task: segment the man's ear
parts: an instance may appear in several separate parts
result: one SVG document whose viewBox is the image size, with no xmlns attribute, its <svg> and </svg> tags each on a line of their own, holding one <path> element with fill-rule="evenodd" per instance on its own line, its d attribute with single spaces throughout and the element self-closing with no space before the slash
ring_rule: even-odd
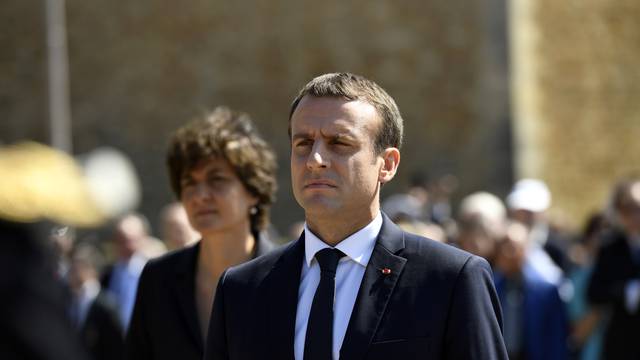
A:
<svg viewBox="0 0 640 360">
<path fill-rule="evenodd" d="M 384 160 L 383 165 L 379 172 L 379 182 L 383 184 L 392 180 L 396 173 L 399 165 L 400 159 L 400 153 L 398 149 L 394 147 L 389 147 L 391 148 L 387 148 L 382 152 L 381 157 Z"/>
</svg>

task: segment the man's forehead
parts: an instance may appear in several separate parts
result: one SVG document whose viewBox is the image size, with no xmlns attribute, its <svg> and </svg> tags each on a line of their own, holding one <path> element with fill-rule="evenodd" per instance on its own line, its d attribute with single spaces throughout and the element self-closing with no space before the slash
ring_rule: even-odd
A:
<svg viewBox="0 0 640 360">
<path fill-rule="evenodd" d="M 305 96 L 294 113 L 291 120 L 292 136 L 302 132 L 317 131 L 322 130 L 323 133 L 343 133 L 356 132 L 361 128 L 372 128 L 377 126 L 380 122 L 379 116 L 375 107 L 368 103 L 360 100 L 351 100 L 335 97 L 319 97 Z"/>
</svg>

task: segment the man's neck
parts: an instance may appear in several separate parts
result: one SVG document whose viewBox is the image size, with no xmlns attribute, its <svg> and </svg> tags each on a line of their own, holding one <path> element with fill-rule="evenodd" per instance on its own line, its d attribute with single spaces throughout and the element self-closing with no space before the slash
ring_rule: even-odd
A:
<svg viewBox="0 0 640 360">
<path fill-rule="evenodd" d="M 375 211 L 369 212 L 365 214 L 358 214 L 361 216 L 353 216 L 342 214 L 338 214 L 338 216 L 326 217 L 314 217 L 307 214 L 306 219 L 307 226 L 317 237 L 330 246 L 334 247 L 343 240 L 365 227 L 378 215 L 380 209 L 376 208 Z"/>
</svg>

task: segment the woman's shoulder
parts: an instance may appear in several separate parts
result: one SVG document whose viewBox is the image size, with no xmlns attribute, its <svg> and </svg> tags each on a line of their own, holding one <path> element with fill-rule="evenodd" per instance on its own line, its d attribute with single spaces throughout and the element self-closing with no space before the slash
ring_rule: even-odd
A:
<svg viewBox="0 0 640 360">
<path fill-rule="evenodd" d="M 184 248 L 171 251 L 161 256 L 148 261 L 143 271 L 143 276 L 150 276 L 150 274 L 163 274 L 167 272 L 176 273 L 193 271 L 196 263 L 200 246 L 199 241 L 195 244 Z"/>
</svg>

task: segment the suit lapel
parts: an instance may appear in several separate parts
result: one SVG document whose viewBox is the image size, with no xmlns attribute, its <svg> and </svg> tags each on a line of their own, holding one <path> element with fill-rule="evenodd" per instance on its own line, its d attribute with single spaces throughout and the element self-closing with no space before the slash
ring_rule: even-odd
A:
<svg viewBox="0 0 640 360">
<path fill-rule="evenodd" d="M 204 353 L 204 348 L 203 341 L 196 311 L 195 296 L 195 274 L 198 255 L 200 248 L 200 241 L 196 245 L 186 250 L 180 262 L 176 267 L 176 277 L 173 288 L 179 304 L 180 312 L 181 316 L 184 321 L 190 336 L 200 351 Z"/>
<path fill-rule="evenodd" d="M 266 327 L 261 335 L 269 343 L 265 344 L 270 350 L 264 353 L 270 358 L 279 359 L 294 359 L 294 349 L 295 327 L 301 269 L 304 252 L 304 234 L 297 241 L 293 242 L 276 263 L 263 283 L 261 290 L 266 295 L 268 307 L 264 310 L 267 314 Z"/>
<path fill-rule="evenodd" d="M 390 298 L 406 262 L 405 258 L 395 255 L 404 248 L 404 241 L 403 232 L 383 213 L 383 225 L 362 280 L 340 352 L 340 358 L 347 359 L 360 359 L 364 357 L 380 323 Z"/>
</svg>

